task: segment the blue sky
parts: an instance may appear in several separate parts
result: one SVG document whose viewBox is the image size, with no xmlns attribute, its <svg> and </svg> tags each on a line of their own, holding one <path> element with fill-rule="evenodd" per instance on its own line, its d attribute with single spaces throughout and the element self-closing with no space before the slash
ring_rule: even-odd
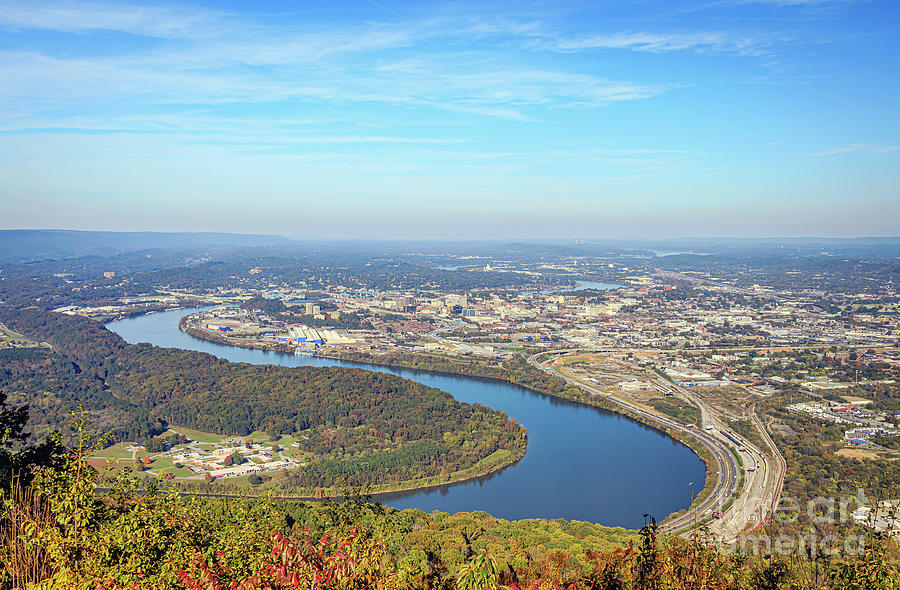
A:
<svg viewBox="0 0 900 590">
<path fill-rule="evenodd" d="M 871 0 L 738 0 L 531 2 L 408 2 L 404 1 L 159 3 L 0 1 L 0 227 L 270 232 L 297 237 L 472 237 L 567 238 L 677 236 L 844 236 L 900 234 L 900 2 Z"/>
</svg>

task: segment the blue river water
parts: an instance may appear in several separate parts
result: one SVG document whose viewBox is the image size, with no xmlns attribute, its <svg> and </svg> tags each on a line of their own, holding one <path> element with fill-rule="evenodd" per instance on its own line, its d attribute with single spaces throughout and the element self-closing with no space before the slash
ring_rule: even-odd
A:
<svg viewBox="0 0 900 590">
<path fill-rule="evenodd" d="M 661 520 L 671 512 L 688 507 L 691 497 L 690 482 L 695 482 L 699 490 L 705 480 L 705 466 L 689 448 L 652 429 L 621 416 L 533 392 L 513 385 L 475 378 L 443 375 L 420 371 L 390 369 L 377 366 L 232 347 L 196 339 L 178 330 L 179 318 L 196 310 L 175 310 L 112 322 L 106 326 L 131 343 L 146 342 L 159 346 L 203 351 L 231 361 L 288 366 L 350 366 L 391 373 L 448 391 L 461 402 L 479 403 L 507 413 L 528 429 L 529 443 L 524 459 L 496 473 L 475 480 L 418 491 L 380 496 L 376 499 L 389 506 L 448 512 L 483 510 L 498 517 L 513 520 L 528 518 L 563 518 L 631 528 L 641 527 L 646 513 Z"/>
</svg>

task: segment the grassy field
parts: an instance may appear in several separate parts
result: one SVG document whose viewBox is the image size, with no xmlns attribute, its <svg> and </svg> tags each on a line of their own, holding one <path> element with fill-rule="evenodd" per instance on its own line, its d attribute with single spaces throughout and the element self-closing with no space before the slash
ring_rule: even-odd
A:
<svg viewBox="0 0 900 590">
<path fill-rule="evenodd" d="M 678 420 L 683 423 L 688 423 L 699 424 L 700 418 L 700 412 L 695 406 L 675 397 L 667 399 L 657 398 L 650 399 L 649 402 L 656 411 L 663 413 Z"/>
<path fill-rule="evenodd" d="M 94 456 L 100 458 L 132 459 L 132 451 L 126 450 L 125 446 L 130 446 L 130 443 L 117 443 L 113 445 L 97 452 Z"/>
<path fill-rule="evenodd" d="M 274 441 L 270 435 L 263 431 L 254 431 L 247 435 L 234 435 L 210 433 L 179 426 L 171 426 L 167 434 L 175 433 L 185 435 L 188 439 L 202 443 L 220 443 L 223 439 L 230 438 L 234 438 L 244 440 L 250 439 L 255 443 L 270 446 L 274 442 L 283 447 L 289 446 L 298 439 L 288 436 L 281 436 L 278 441 Z"/>
<path fill-rule="evenodd" d="M 153 463 L 149 468 L 154 472 L 162 476 L 168 473 L 173 473 L 175 477 L 183 478 L 184 477 L 189 477 L 195 474 L 185 467 L 175 467 L 171 460 L 164 460 L 161 458 Z"/>
<path fill-rule="evenodd" d="M 21 335 L 10 330 L 4 325 L 0 323 L 0 348 L 12 348 L 35 347 L 43 346 L 42 344 L 28 339 Z"/>
<path fill-rule="evenodd" d="M 288 435 L 284 435 L 279 438 L 275 443 L 283 448 L 287 448 L 291 446 L 295 442 L 301 439 Z"/>
<path fill-rule="evenodd" d="M 475 466 L 476 471 L 482 469 L 489 469 L 495 466 L 503 463 L 507 461 L 511 455 L 511 451 L 504 449 L 499 449 L 488 456 L 478 461 Z"/>
<path fill-rule="evenodd" d="M 243 438 L 251 440 L 256 443 L 266 444 L 272 442 L 272 437 L 264 431 L 254 431 Z M 291 437 L 281 437 L 286 439 Z M 293 439 L 290 440 L 293 442 Z M 277 444 L 281 444 L 280 442 Z"/>
<path fill-rule="evenodd" d="M 292 457 L 304 462 L 310 461 L 314 458 L 314 454 L 311 452 L 301 450 L 294 447 L 290 447 L 284 450 L 283 454 L 288 457 Z"/>
<path fill-rule="evenodd" d="M 204 432 L 184 427 L 171 426 L 169 430 L 178 434 L 181 434 L 192 440 L 204 443 L 219 443 L 224 438 L 228 438 L 228 435 L 224 435 Z"/>
<path fill-rule="evenodd" d="M 163 456 L 153 459 L 152 463 L 147 468 L 155 471 L 157 470 L 174 469 L 174 463 L 171 457 Z"/>
<path fill-rule="evenodd" d="M 119 461 L 117 465 L 112 465 L 113 471 L 117 471 L 129 466 L 132 470 L 133 476 L 145 479 L 154 479 L 161 478 L 167 473 L 171 472 L 176 477 L 182 478 L 194 475 L 190 470 L 185 467 L 176 468 L 170 457 L 160 457 L 153 460 L 151 464 L 146 467 L 147 471 L 142 472 L 137 470 L 134 463 L 130 461 Z"/>
</svg>

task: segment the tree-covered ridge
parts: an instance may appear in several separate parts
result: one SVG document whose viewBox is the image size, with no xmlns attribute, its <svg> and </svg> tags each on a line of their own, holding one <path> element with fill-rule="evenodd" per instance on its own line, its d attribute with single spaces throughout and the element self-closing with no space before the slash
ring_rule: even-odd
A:
<svg viewBox="0 0 900 590">
<path fill-rule="evenodd" d="M 97 378 L 79 370 L 78 365 L 68 358 L 45 348 L 0 350 L 0 393 L 8 396 L 10 403 L 29 404 L 29 429 L 35 438 L 41 438 L 49 431 L 63 429 L 79 407 L 83 407 L 90 415 L 96 427 L 111 432 L 114 439 L 140 439 L 160 431 L 161 424 L 152 424 L 146 412 L 112 395 Z"/>
<path fill-rule="evenodd" d="M 11 328 L 36 340 L 47 342 L 55 349 L 86 369 L 101 369 L 112 358 L 126 349 L 127 343 L 120 337 L 89 318 L 47 312 L 36 307 L 28 307 L 21 309 L 0 305 L 0 320 Z"/>
<path fill-rule="evenodd" d="M 533 278 L 519 273 L 500 273 L 471 270 L 449 271 L 407 261 L 409 257 L 397 251 L 385 252 L 380 257 L 370 246 L 362 250 L 339 248 L 273 248 L 257 247 L 233 250 L 175 248 L 123 253 L 106 257 L 92 256 L 63 260 L 49 260 L 25 264 L 0 264 L 0 301 L 21 306 L 34 305 L 47 309 L 88 302 L 95 304 L 141 293 L 151 294 L 160 289 L 183 289 L 206 292 L 218 288 L 264 289 L 273 284 L 304 284 L 309 288 L 324 288 L 330 285 L 342 285 L 350 288 L 471 290 L 481 288 L 525 287 L 534 283 Z M 105 271 L 116 272 L 115 278 L 104 278 Z M 555 277 L 546 277 L 544 282 L 560 282 Z"/>
<path fill-rule="evenodd" d="M 448 393 L 396 376 L 357 369 L 303 367 L 295 368 L 227 362 L 204 353 L 155 347 L 147 344 L 130 345 L 92 320 L 31 309 L 18 311 L 7 308 L 0 310 L 1 319 L 16 330 L 54 345 L 54 351 L 17 352 L 0 369 L 0 390 L 19 402 L 31 403 L 41 425 L 59 427 L 79 404 L 102 426 L 113 430 L 117 440 L 133 440 L 164 431 L 168 423 L 218 434 L 245 435 L 260 429 L 276 434 L 300 433 L 301 449 L 309 453 L 309 465 L 285 483 L 306 488 L 393 483 L 405 486 L 420 478 L 444 477 L 468 470 L 498 451 L 505 451 L 506 463 L 522 458 L 526 444 L 525 430 L 504 414 L 483 406 L 459 403 Z"/>
<path fill-rule="evenodd" d="M 139 344 L 129 348 L 128 353 L 116 359 L 109 383 L 118 397 L 151 409 L 164 405 L 171 422 L 205 431 L 246 435 L 255 430 L 266 430 L 274 426 L 277 434 L 287 434 L 323 424 L 339 427 L 355 427 L 364 423 L 375 424 L 393 434 L 419 439 L 426 420 L 435 421 L 435 433 L 442 434 L 446 419 L 454 417 L 454 422 L 471 417 L 475 407 L 458 403 L 447 393 L 387 374 L 335 367 L 286 367 L 228 362 L 204 353 Z M 404 426 L 405 418 L 414 417 L 416 424 Z"/>
<path fill-rule="evenodd" d="M 273 316 L 287 311 L 287 308 L 281 300 L 277 299 L 273 299 L 257 296 L 244 302 L 240 306 L 241 309 L 250 309 L 259 310 Z"/>
<path fill-rule="evenodd" d="M 376 484 L 387 476 L 398 482 L 452 472 L 471 466 L 500 449 L 512 450 L 520 457 L 525 447 L 524 431 L 503 413 L 482 406 L 458 403 L 448 393 L 384 373 L 334 367 L 286 367 L 232 363 L 202 353 L 137 345 L 117 365 L 109 383 L 114 394 L 168 422 L 204 431 L 245 435 L 259 429 L 279 434 L 303 433 L 306 438 L 300 447 L 326 459 L 313 463 L 292 478 L 305 487 L 343 480 L 359 485 Z"/>
<path fill-rule="evenodd" d="M 427 371 L 466 375 L 509 382 L 538 392 L 575 401 L 598 405 L 596 398 L 577 387 L 568 384 L 561 377 L 550 375 L 532 366 L 521 355 L 514 355 L 501 361 L 496 361 L 467 357 L 460 357 L 427 353 L 418 353 L 412 354 L 404 352 L 373 353 L 344 351 L 334 357 L 344 360 Z"/>
<path fill-rule="evenodd" d="M 94 493 L 95 474 L 76 452 L 60 467 L 42 469 L 31 487 L 16 485 L 0 490 L 0 590 L 15 588 L 137 590 L 149 589 L 278 590 L 313 588 L 321 590 L 501 590 L 606 590 L 749 590 L 754 589 L 897 590 L 899 575 L 896 546 L 882 535 L 868 534 L 863 555 L 822 555 L 813 561 L 801 556 L 754 556 L 725 552 L 698 535 L 691 539 L 659 536 L 653 522 L 637 533 L 587 523 L 537 519 L 514 522 L 497 519 L 483 512 L 448 514 L 393 509 L 357 501 L 309 503 L 244 499 L 187 498 L 172 494 L 135 493 L 122 481 L 111 483 L 112 492 L 102 495 Z"/>
</svg>

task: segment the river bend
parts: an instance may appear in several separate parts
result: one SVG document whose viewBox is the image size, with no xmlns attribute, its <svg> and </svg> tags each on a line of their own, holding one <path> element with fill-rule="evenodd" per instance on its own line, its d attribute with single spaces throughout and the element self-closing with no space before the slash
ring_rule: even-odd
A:
<svg viewBox="0 0 900 590">
<path fill-rule="evenodd" d="M 540 394 L 510 384 L 469 377 L 453 376 L 318 358 L 298 357 L 288 354 L 225 346 L 194 338 L 178 330 L 180 317 L 198 310 L 189 309 L 158 313 L 112 322 L 106 326 L 131 343 L 146 342 L 163 347 L 174 347 L 205 352 L 230 361 L 288 366 L 334 366 L 357 367 L 394 374 L 445 390 L 464 403 L 480 403 L 507 413 L 528 429 L 529 441 L 525 457 L 516 464 L 482 478 L 429 489 L 378 496 L 380 501 L 389 506 L 449 512 L 483 510 L 498 517 L 513 520 L 528 518 L 563 518 L 631 528 L 641 527 L 646 512 L 660 519 L 690 504 L 690 481 L 701 486 L 705 480 L 705 466 L 691 450 L 657 431 L 618 415 Z"/>
</svg>

